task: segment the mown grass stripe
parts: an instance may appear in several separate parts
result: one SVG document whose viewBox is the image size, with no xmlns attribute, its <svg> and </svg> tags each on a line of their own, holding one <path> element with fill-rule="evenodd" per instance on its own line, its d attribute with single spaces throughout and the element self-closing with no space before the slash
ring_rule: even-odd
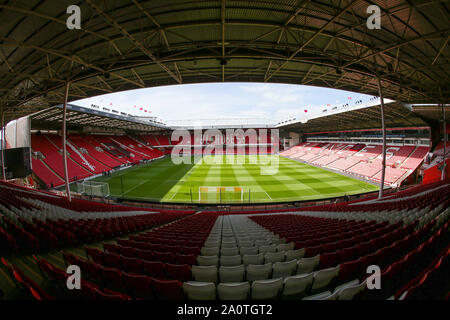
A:
<svg viewBox="0 0 450 320">
<path fill-rule="evenodd" d="M 198 203 L 200 186 L 242 186 L 245 191 L 244 200 L 248 201 L 248 189 L 252 190 L 251 202 L 295 201 L 319 199 L 352 194 L 361 193 L 378 190 L 377 186 L 333 172 L 283 157 L 279 157 L 279 170 L 277 174 L 271 175 L 261 175 L 261 165 L 257 163 L 250 163 L 250 156 L 218 156 L 198 163 L 174 165 L 169 158 L 157 161 L 153 164 L 125 170 L 117 175 L 109 177 L 101 177 L 101 181 L 109 181 L 112 194 L 120 194 L 120 176 L 124 182 L 125 196 L 129 198 L 157 201 L 161 200 L 165 202 L 190 202 L 192 193 L 192 200 Z M 211 163 L 211 160 L 221 160 L 221 164 Z"/>
</svg>

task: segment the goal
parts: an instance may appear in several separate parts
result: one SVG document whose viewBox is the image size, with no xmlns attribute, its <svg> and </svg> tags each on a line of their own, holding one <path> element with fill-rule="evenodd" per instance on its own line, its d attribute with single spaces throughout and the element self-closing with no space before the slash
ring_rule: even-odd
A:
<svg viewBox="0 0 450 320">
<path fill-rule="evenodd" d="M 203 186 L 199 186 L 199 202 L 204 203 L 236 203 L 243 202 L 244 192 L 243 188 L 238 186 L 236 187 L 219 187 Z"/>
<path fill-rule="evenodd" d="M 86 181 L 82 181 L 84 182 L 77 182 L 77 191 L 82 194 L 96 196 L 104 197 L 108 197 L 110 195 L 109 184 L 104 182 Z"/>
</svg>

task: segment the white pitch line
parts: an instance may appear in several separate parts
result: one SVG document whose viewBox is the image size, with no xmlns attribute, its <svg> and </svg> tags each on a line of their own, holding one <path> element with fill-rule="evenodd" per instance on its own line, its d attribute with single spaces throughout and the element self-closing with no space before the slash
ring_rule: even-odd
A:
<svg viewBox="0 0 450 320">
<path fill-rule="evenodd" d="M 178 195 L 178 192 L 174 192 L 171 198 L 167 200 L 170 201 L 174 198 L 177 193 Z"/>
<path fill-rule="evenodd" d="M 180 190 L 182 188 L 189 178 L 192 172 L 198 165 L 198 163 L 197 163 L 190 169 L 185 174 L 171 189 L 166 194 L 170 193 L 170 192 L 178 186 L 178 190 Z M 170 201 L 179 193 L 178 191 L 174 191 L 173 195 L 168 200 L 163 200 L 165 201 Z M 165 195 L 161 198 L 161 201 L 164 199 Z M 183 183 L 179 186 L 179 183 L 181 182 Z"/>
<path fill-rule="evenodd" d="M 265 190 L 263 190 L 265 194 L 269 197 L 270 200 L 273 200 Z M 262 189 L 262 188 L 261 187 L 261 189 Z"/>
<path fill-rule="evenodd" d="M 125 192 L 123 193 L 126 194 L 130 192 L 140 186 L 148 182 L 150 179 L 148 179 L 138 184 L 130 189 L 129 189 Z"/>
</svg>

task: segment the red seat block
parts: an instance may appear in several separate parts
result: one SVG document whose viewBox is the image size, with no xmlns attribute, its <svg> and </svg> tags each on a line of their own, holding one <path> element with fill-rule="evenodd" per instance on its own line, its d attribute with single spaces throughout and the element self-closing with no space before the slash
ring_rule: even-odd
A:
<svg viewBox="0 0 450 320">
<path fill-rule="evenodd" d="M 156 293 L 157 299 L 166 300 L 182 300 L 184 297 L 182 287 L 182 283 L 177 280 L 173 280 L 153 279 L 152 277 L 152 285 Z"/>
</svg>

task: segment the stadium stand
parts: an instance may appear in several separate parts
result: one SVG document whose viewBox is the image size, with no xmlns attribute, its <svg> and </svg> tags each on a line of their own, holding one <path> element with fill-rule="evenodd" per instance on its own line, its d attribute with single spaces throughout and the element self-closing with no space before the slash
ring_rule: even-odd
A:
<svg viewBox="0 0 450 320">
<path fill-rule="evenodd" d="M 446 152 L 445 158 L 444 156 L 444 143 L 441 141 L 436 147 L 433 151 L 432 156 L 430 156 L 430 163 L 423 166 L 424 171 L 422 183 L 427 184 L 442 180 L 441 179 L 444 162 L 444 158 L 446 163 L 445 172 L 447 178 L 450 174 L 450 143 L 447 141 Z"/>
<path fill-rule="evenodd" d="M 133 160 L 134 155 L 132 155 L 130 151 L 123 148 L 117 143 L 111 140 L 109 136 L 101 135 L 92 136 L 94 140 L 95 139 L 99 145 L 103 147 L 105 151 L 106 152 L 120 162 L 124 164 L 132 162 Z"/>
<path fill-rule="evenodd" d="M 441 143 L 440 141 L 433 152 L 433 155 L 439 157 L 443 157 L 444 149 L 444 143 L 442 140 Z M 448 157 L 450 152 L 450 142 L 447 142 L 446 145 L 446 157 Z"/>
<path fill-rule="evenodd" d="M 401 165 L 402 168 L 409 169 L 413 170 L 417 168 L 423 160 L 429 151 L 429 147 L 417 147 L 413 152 Z"/>
<path fill-rule="evenodd" d="M 57 146 L 53 144 L 48 136 L 44 135 L 35 135 L 33 134 L 31 138 L 32 142 L 32 150 L 35 152 L 39 152 L 43 154 L 45 158 L 41 160 L 56 174 L 60 177 L 64 177 L 64 171 L 62 157 L 60 150 Z M 69 175 L 71 181 L 77 177 L 77 179 L 81 179 L 90 176 L 92 173 L 77 163 L 69 157 L 67 162 Z"/>
<path fill-rule="evenodd" d="M 67 145 L 69 172 L 69 180 L 73 181 L 82 179 L 109 171 L 114 168 L 124 165 L 136 164 L 143 160 L 152 160 L 171 153 L 172 145 L 169 140 L 169 136 L 164 134 L 156 135 L 141 135 L 134 138 L 130 136 L 84 135 L 69 135 Z M 32 151 L 42 153 L 42 158 L 33 157 L 33 172 L 48 186 L 58 187 L 63 183 L 64 173 L 62 162 L 62 142 L 60 136 L 53 134 L 32 134 Z M 270 145 L 254 150 L 248 146 L 250 140 L 247 136 L 242 150 L 238 148 L 232 148 L 231 153 L 260 154 L 273 153 L 275 149 Z M 218 151 L 217 155 L 231 152 L 225 146 L 222 151 Z M 205 141 L 205 146 L 199 150 L 193 152 L 204 152 L 206 145 Z M 215 150 L 210 154 L 216 154 Z M 160 150 L 161 145 L 165 147 Z"/>
<path fill-rule="evenodd" d="M 280 155 L 290 158 L 348 173 L 364 178 L 378 182 L 381 180 L 382 155 L 382 145 L 363 144 L 361 143 L 354 144 L 332 143 L 310 143 L 306 142 L 290 148 L 280 153 Z M 388 146 L 386 150 L 386 172 L 385 183 L 390 184 L 395 184 L 401 182 L 417 169 L 422 162 L 429 151 L 429 147 L 420 146 L 416 147 L 412 146 Z"/>
<path fill-rule="evenodd" d="M 318 299 L 317 294 L 327 299 L 412 299 L 419 296 L 442 298 L 443 290 L 430 290 L 436 283 L 436 275 L 443 272 L 442 264 L 448 264 L 450 181 L 445 181 L 404 190 L 386 198 L 305 208 L 301 211 L 277 214 L 230 215 L 226 214 L 182 212 L 154 212 L 123 206 L 114 206 L 79 200 L 69 203 L 65 198 L 4 183 L 0 184 L 1 190 L 14 192 L 0 192 L 2 219 L 0 233 L 5 256 L 18 251 L 24 254 L 40 254 L 32 257 L 42 275 L 56 285 L 50 292 L 40 281 L 29 278 L 15 265 L 2 258 L 2 263 L 21 291 L 36 299 L 48 300 L 75 295 L 79 298 L 108 300 L 151 299 L 271 299 L 275 298 L 296 299 Z M 80 265 L 86 274 L 84 290 L 71 292 L 64 286 L 67 275 L 64 268 L 72 264 Z M 367 290 L 365 283 L 369 280 L 365 268 L 372 264 L 380 265 L 385 280 L 383 290 Z M 83 252 L 61 252 L 66 264 L 57 266 L 45 253 L 51 248 L 61 248 L 75 245 L 82 246 Z M 102 247 L 85 245 L 99 241 Z"/>
<path fill-rule="evenodd" d="M 154 138 L 158 141 L 158 145 L 164 146 L 171 145 L 170 140 L 169 142 L 169 137 L 166 135 L 159 135 Z"/>
<path fill-rule="evenodd" d="M 112 168 L 120 166 L 122 163 L 104 151 L 104 150 L 96 140 L 92 137 L 88 135 L 71 135 L 69 139 L 79 150 L 85 152 L 88 156 L 109 167 Z"/>
<path fill-rule="evenodd" d="M 159 141 L 158 141 L 156 136 L 154 135 L 140 135 L 139 138 L 145 141 L 151 146 L 156 146 L 160 145 Z"/>
<path fill-rule="evenodd" d="M 129 151 L 133 154 L 136 159 L 141 160 L 149 160 L 154 158 L 154 153 L 149 148 L 138 143 L 130 138 L 126 136 L 118 136 L 116 137 L 110 137 L 110 139 L 114 142 L 118 143 L 122 148 Z"/>
<path fill-rule="evenodd" d="M 81 151 L 69 141 L 67 144 L 67 149 L 70 154 L 70 158 L 91 172 L 97 174 L 109 170 L 110 168 L 106 166 L 94 159 L 87 157 L 85 157 Z M 62 137 L 55 135 L 48 135 L 48 137 L 53 144 L 59 149 L 62 150 Z"/>
<path fill-rule="evenodd" d="M 159 150 L 148 147 L 129 137 L 123 136 L 100 136 L 78 135 L 70 135 L 68 138 L 67 149 L 69 156 L 69 177 L 70 181 L 77 180 L 105 172 L 127 163 L 136 163 L 142 160 L 150 160 L 160 157 L 164 154 Z M 38 177 L 48 186 L 52 185 L 56 187 L 63 183 L 64 171 L 63 171 L 61 154 L 62 144 L 60 136 L 49 134 L 38 135 L 32 133 L 32 147 L 33 151 L 42 153 L 45 158 L 41 159 L 33 158 L 33 170 Z"/>
<path fill-rule="evenodd" d="M 34 173 L 47 185 L 50 186 L 52 185 L 56 187 L 63 184 L 64 180 L 60 177 L 53 171 L 44 163 L 43 163 L 41 159 L 38 159 L 32 158 L 32 165 Z"/>
<path fill-rule="evenodd" d="M 2 1 L 0 15 L 2 32 L 0 106 L 1 129 L 0 232 L 0 300 L 30 300 L 30 308 L 22 301 L 19 308 L 12 304 L 14 317 L 24 309 L 39 317 L 34 300 L 156 301 L 164 317 L 175 314 L 165 300 L 183 301 L 175 307 L 189 309 L 191 300 L 253 300 L 247 304 L 233 304 L 235 315 L 254 313 L 254 307 L 275 306 L 274 300 L 294 300 L 293 309 L 275 307 L 272 315 L 289 312 L 285 319 L 320 316 L 323 310 L 315 304 L 310 315 L 298 300 L 449 300 L 450 206 L 450 176 L 449 110 L 448 44 L 450 28 L 448 23 L 449 1 L 284 1 L 143 1 L 26 1 Z M 171 135 L 179 129 L 190 131 L 189 145 L 178 159 L 168 156 L 182 141 L 171 141 Z M 244 154 L 258 157 L 205 157 L 234 160 L 219 164 L 188 156 L 186 149 L 198 155 Z M 81 270 L 81 287 L 70 291 L 69 268 Z M 352 307 L 346 314 L 361 317 L 379 310 L 389 317 L 385 308 L 369 308 L 362 314 Z M 231 129 L 250 134 L 227 139 L 216 134 Z M 92 318 L 92 310 L 72 307 L 66 311 Z M 268 141 L 259 133 L 276 129 L 276 137 Z M 381 276 L 381 289 L 370 288 L 373 277 Z M 97 308 L 104 319 L 114 308 Z M 315 89 L 341 89 L 318 96 Z M 193 302 L 195 312 L 207 304 Z M 154 306 L 143 312 L 160 313 Z M 210 90 L 203 95 L 197 84 Z M 432 316 L 441 315 L 435 307 Z M 215 96 L 211 104 L 205 98 Z"/>
<path fill-rule="evenodd" d="M 385 174 L 385 182 L 388 183 L 392 184 L 398 181 L 403 179 L 408 173 L 408 171 L 402 168 L 400 168 L 386 167 Z M 376 175 L 372 176 L 373 180 L 382 182 L 381 181 L 381 169 Z"/>
</svg>

